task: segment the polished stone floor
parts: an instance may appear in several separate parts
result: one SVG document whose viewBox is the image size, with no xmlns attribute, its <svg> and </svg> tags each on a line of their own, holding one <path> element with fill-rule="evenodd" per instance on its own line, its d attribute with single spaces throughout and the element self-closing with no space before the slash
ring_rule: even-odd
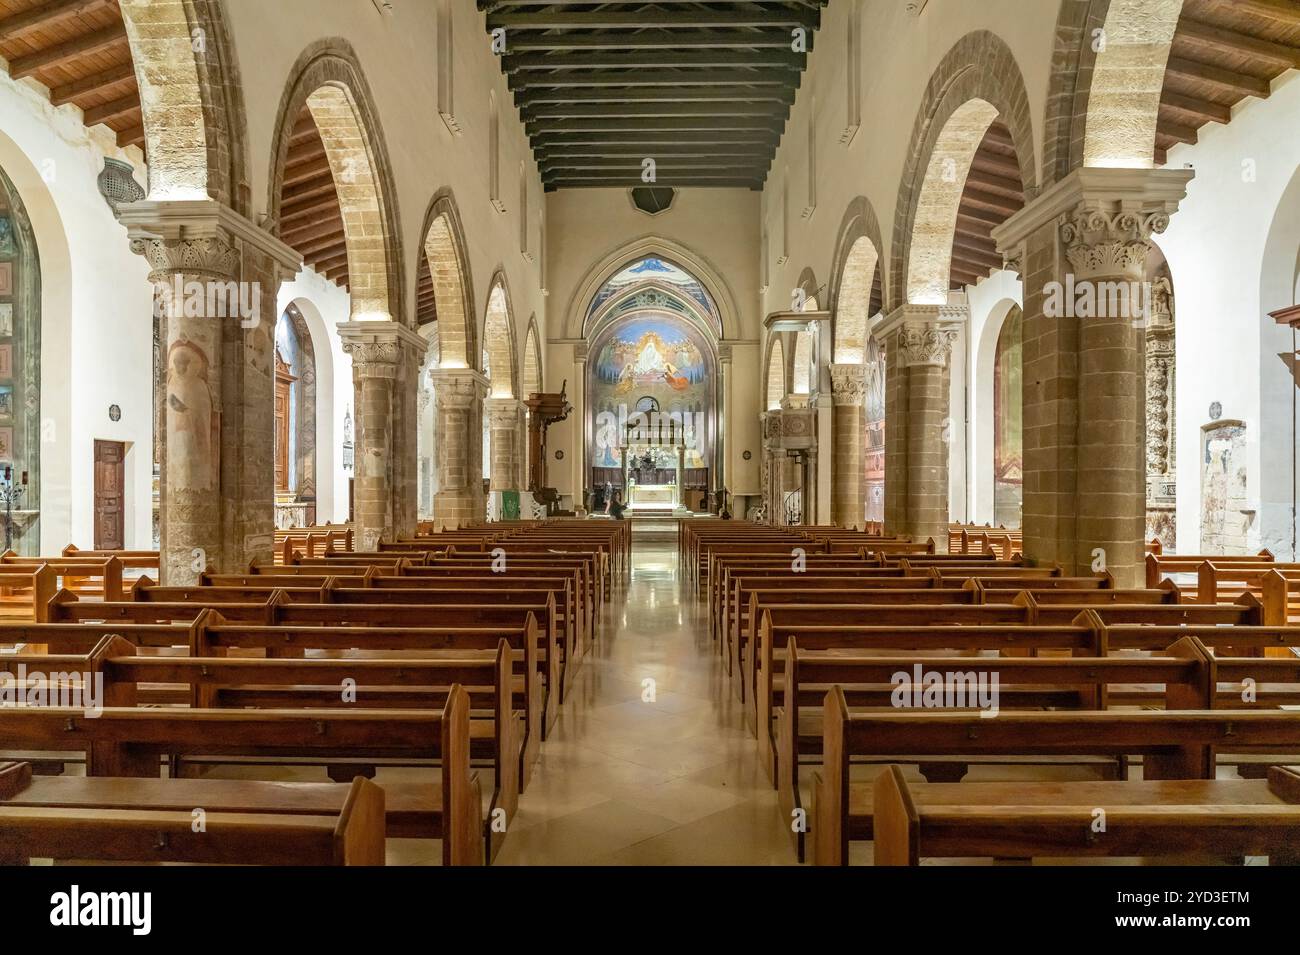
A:
<svg viewBox="0 0 1300 955">
<path fill-rule="evenodd" d="M 652 526 L 635 534 L 630 582 L 609 600 L 599 646 L 589 654 L 552 738 L 543 745 L 541 759 L 496 864 L 501 865 L 590 865 L 795 864 L 792 844 L 781 823 L 776 794 L 758 762 L 755 739 L 744 729 L 741 708 L 728 687 L 709 638 L 705 606 L 681 580 L 674 537 L 655 533 Z"/>
</svg>

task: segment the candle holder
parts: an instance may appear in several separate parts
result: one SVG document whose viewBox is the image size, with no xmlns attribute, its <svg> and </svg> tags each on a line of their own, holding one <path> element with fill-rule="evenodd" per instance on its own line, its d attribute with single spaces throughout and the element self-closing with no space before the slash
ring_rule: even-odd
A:
<svg viewBox="0 0 1300 955">
<path fill-rule="evenodd" d="M 21 504 L 26 491 L 26 475 L 24 471 L 22 483 L 15 485 L 11 468 L 6 467 L 0 480 L 0 501 L 4 506 L 4 548 L 6 552 L 13 550 L 13 532 L 14 528 L 13 511 L 15 504 Z"/>
</svg>

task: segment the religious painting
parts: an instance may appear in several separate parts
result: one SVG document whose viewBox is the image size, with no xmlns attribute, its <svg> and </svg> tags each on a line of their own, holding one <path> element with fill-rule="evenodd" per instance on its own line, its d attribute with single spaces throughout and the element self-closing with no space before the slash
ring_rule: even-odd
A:
<svg viewBox="0 0 1300 955">
<path fill-rule="evenodd" d="M 13 402 L 14 394 L 12 385 L 0 385 L 0 418 L 11 418 L 14 412 L 14 404 Z"/>
<path fill-rule="evenodd" d="M 669 262 L 650 256 L 627 267 L 605 282 L 589 306 L 588 316 L 594 315 L 602 306 L 632 287 L 648 283 L 654 283 L 684 295 L 701 308 L 703 313 L 716 319 L 716 310 L 710 297 L 699 281 L 689 273 Z"/>
<path fill-rule="evenodd" d="M 885 453 L 885 397 L 886 367 L 884 350 L 874 338 L 868 341 L 865 366 L 865 388 L 864 503 L 864 520 L 874 522 L 884 522 Z"/>
<path fill-rule="evenodd" d="M 9 427 L 2 427 L 0 430 L 0 461 L 9 462 L 13 460 L 13 428 Z"/>
<path fill-rule="evenodd" d="M 167 463 L 167 485 L 172 490 L 210 490 L 219 486 L 219 414 L 214 411 L 212 394 L 209 382 L 209 363 L 206 355 L 197 344 L 181 339 L 170 346 L 167 363 L 166 397 L 168 446 Z"/>
<path fill-rule="evenodd" d="M 13 348 L 12 344 L 0 345 L 0 378 L 10 378 L 13 374 Z"/>
<path fill-rule="evenodd" d="M 621 467 L 620 445 L 626 438 L 626 424 L 641 424 L 649 430 L 658 420 L 661 428 L 675 428 L 686 444 L 685 468 L 708 468 L 715 386 L 711 350 L 699 332 L 691 324 L 664 313 L 650 313 L 631 317 L 614 326 L 593 349 L 591 405 L 597 415 L 592 464 L 597 467 Z M 637 416 L 646 414 L 641 408 L 657 409 L 658 417 L 647 421 Z"/>
<path fill-rule="evenodd" d="M 10 262 L 0 262 L 0 295 L 11 295 L 13 291 L 13 264 Z"/>
<path fill-rule="evenodd" d="M 1019 307 L 1013 307 L 1005 320 L 997 342 L 994 364 L 993 401 L 994 429 L 994 518 L 996 524 L 1009 528 L 1020 528 L 1022 519 L 1023 468 L 1022 313 Z"/>
<path fill-rule="evenodd" d="M 1207 554 L 1230 554 L 1247 552 L 1251 510 L 1247 493 L 1247 469 L 1246 426 L 1240 421 L 1221 420 L 1202 426 L 1201 552 Z"/>
<path fill-rule="evenodd" d="M 13 325 L 14 311 L 12 303 L 0 303 L 0 338 L 9 338 L 13 336 Z"/>
<path fill-rule="evenodd" d="M 16 252 L 16 247 L 13 229 L 13 224 L 12 219 L 6 216 L 0 216 L 0 256 L 13 257 Z"/>
</svg>

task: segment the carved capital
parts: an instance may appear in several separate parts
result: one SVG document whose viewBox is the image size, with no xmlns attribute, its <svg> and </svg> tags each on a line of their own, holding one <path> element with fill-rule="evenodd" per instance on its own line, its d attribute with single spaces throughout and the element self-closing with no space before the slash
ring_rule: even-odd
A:
<svg viewBox="0 0 1300 955">
<path fill-rule="evenodd" d="M 489 391 L 487 379 L 482 374 L 471 369 L 436 369 L 430 372 L 430 378 L 433 385 L 435 403 L 438 410 L 459 411 L 469 411 L 478 402 L 483 402 Z"/>
<path fill-rule="evenodd" d="M 886 341 L 888 349 L 895 349 L 903 367 L 926 366 L 945 366 L 961 325 L 969 319 L 969 307 L 963 297 L 952 302 L 939 305 L 905 304 L 894 311 L 877 328 L 875 336 Z"/>
<path fill-rule="evenodd" d="M 217 278 L 227 280 L 238 274 L 240 253 L 237 247 L 223 237 L 215 236 L 186 239 L 136 236 L 130 239 L 130 247 L 133 253 L 143 256 L 149 264 L 151 282 L 166 282 L 176 275 Z"/>
<path fill-rule="evenodd" d="M 957 334 L 956 329 L 935 324 L 904 328 L 899 331 L 895 340 L 903 363 L 908 367 L 921 366 L 945 367 Z"/>
<path fill-rule="evenodd" d="M 492 429 L 504 428 L 513 429 L 519 427 L 521 403 L 517 399 L 509 398 L 497 398 L 486 401 L 486 412 Z"/>
<path fill-rule="evenodd" d="M 859 364 L 831 364 L 830 368 L 834 406 L 840 407 L 865 406 L 866 366 Z"/>
<path fill-rule="evenodd" d="M 351 357 L 355 374 L 363 378 L 396 378 L 403 366 L 418 367 L 428 346 L 421 337 L 395 322 L 389 321 L 368 321 L 339 324 L 339 331 L 344 353 Z"/>
<path fill-rule="evenodd" d="M 1163 233 L 1169 224 L 1169 213 L 1162 204 L 1137 208 L 1116 208 L 1117 204 L 1096 200 L 1081 202 L 1067 217 L 1059 229 L 1065 251 L 1078 280 L 1121 277 L 1138 282 L 1144 278 L 1146 259 L 1151 247 L 1151 236 Z"/>
</svg>

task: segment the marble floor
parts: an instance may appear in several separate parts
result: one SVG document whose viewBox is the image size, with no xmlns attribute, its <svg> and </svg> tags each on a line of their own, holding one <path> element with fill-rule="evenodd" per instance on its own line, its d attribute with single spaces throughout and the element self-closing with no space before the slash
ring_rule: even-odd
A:
<svg viewBox="0 0 1300 955">
<path fill-rule="evenodd" d="M 496 865 L 759 865 L 796 863 L 791 840 L 782 826 L 775 792 L 759 764 L 755 740 L 744 728 L 742 710 L 731 692 L 709 638 L 706 609 L 682 581 L 674 537 L 637 526 L 630 581 L 609 601 L 598 647 L 589 654 L 552 737 L 543 746 L 540 760 Z"/>
</svg>

